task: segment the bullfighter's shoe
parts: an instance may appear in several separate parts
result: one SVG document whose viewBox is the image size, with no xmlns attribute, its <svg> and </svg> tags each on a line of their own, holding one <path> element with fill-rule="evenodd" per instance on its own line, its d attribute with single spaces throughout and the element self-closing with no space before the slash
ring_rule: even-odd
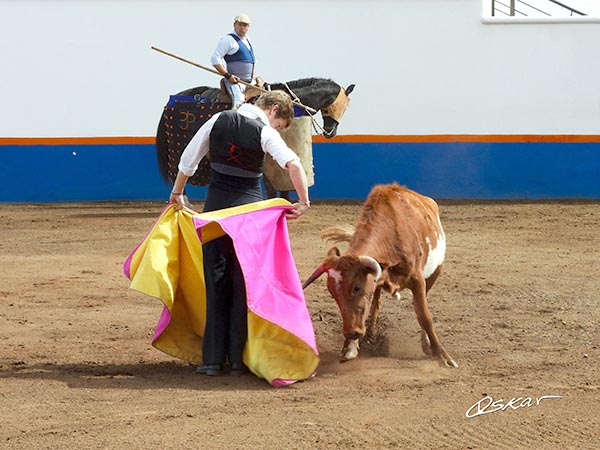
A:
<svg viewBox="0 0 600 450">
<path fill-rule="evenodd" d="M 196 373 L 202 374 L 210 376 L 219 376 L 224 374 L 223 365 L 221 364 L 200 364 L 196 369 Z"/>
</svg>

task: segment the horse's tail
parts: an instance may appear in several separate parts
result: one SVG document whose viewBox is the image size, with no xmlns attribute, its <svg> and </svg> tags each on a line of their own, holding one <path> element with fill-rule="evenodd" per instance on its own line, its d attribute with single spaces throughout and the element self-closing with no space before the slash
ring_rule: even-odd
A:
<svg viewBox="0 0 600 450">
<path fill-rule="evenodd" d="M 167 139 L 167 128 L 165 122 L 165 112 L 163 112 L 159 121 L 156 136 L 156 144 L 155 142 L 157 161 L 159 170 L 161 176 L 167 185 L 172 184 L 174 180 L 171 179 L 169 175 L 168 165 L 169 155 L 169 147 Z"/>
</svg>

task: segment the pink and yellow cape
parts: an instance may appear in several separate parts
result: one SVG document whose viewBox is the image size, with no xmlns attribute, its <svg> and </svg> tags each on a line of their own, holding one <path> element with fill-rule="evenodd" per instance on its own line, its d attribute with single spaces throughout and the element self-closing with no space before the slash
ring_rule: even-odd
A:
<svg viewBox="0 0 600 450">
<path fill-rule="evenodd" d="M 147 235 L 126 260 L 123 267 L 125 275 L 131 280 L 130 288 L 159 299 L 165 305 L 151 342 L 154 347 L 172 356 L 195 363 L 202 361 L 202 341 L 205 322 L 205 295 L 202 253 L 202 243 L 227 234 L 232 238 L 237 256 L 245 278 L 248 309 L 248 338 L 244 351 L 244 362 L 255 375 L 265 379 L 274 386 L 282 386 L 313 376 L 319 362 L 316 339 L 297 270 L 292 256 L 284 213 L 291 205 L 281 198 L 264 201 L 207 213 L 199 213 L 186 209 L 175 211 L 175 204 L 166 207 Z"/>
</svg>

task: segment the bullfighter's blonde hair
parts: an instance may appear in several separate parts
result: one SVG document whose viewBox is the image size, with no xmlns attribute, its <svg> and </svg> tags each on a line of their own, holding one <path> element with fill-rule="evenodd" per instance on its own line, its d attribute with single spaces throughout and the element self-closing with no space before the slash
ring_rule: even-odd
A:
<svg viewBox="0 0 600 450">
<path fill-rule="evenodd" d="M 285 119 L 287 122 L 286 128 L 291 125 L 294 115 L 293 105 L 290 97 L 282 90 L 276 90 L 274 91 L 268 92 L 261 94 L 255 104 L 258 107 L 264 110 L 268 110 L 274 106 L 278 106 L 275 116 L 277 118 Z"/>
</svg>

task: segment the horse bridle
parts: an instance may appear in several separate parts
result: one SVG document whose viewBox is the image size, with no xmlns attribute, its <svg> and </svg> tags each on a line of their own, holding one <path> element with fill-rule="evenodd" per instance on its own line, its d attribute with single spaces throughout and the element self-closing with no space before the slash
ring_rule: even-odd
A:
<svg viewBox="0 0 600 450">
<path fill-rule="evenodd" d="M 336 121 L 338 125 L 349 103 L 349 99 L 344 90 L 344 89 L 340 87 L 340 91 L 337 96 L 335 100 L 329 105 L 320 109 L 323 117 L 329 117 Z"/>
<path fill-rule="evenodd" d="M 318 134 L 322 134 L 322 135 L 327 136 L 331 135 L 334 131 L 330 133 L 326 132 L 324 128 L 318 123 L 309 109 L 305 108 L 306 113 L 308 114 L 311 119 L 314 131 Z M 321 112 L 323 117 L 330 117 L 334 120 L 339 123 L 339 121 L 329 114 L 328 110 L 329 110 L 337 100 L 341 94 L 342 90 L 340 87 L 340 92 L 332 104 L 325 108 L 321 108 Z M 299 98 L 291 89 L 285 81 L 283 84 L 286 88 L 294 101 L 300 102 Z M 319 133 L 319 128 L 321 132 Z"/>
</svg>

